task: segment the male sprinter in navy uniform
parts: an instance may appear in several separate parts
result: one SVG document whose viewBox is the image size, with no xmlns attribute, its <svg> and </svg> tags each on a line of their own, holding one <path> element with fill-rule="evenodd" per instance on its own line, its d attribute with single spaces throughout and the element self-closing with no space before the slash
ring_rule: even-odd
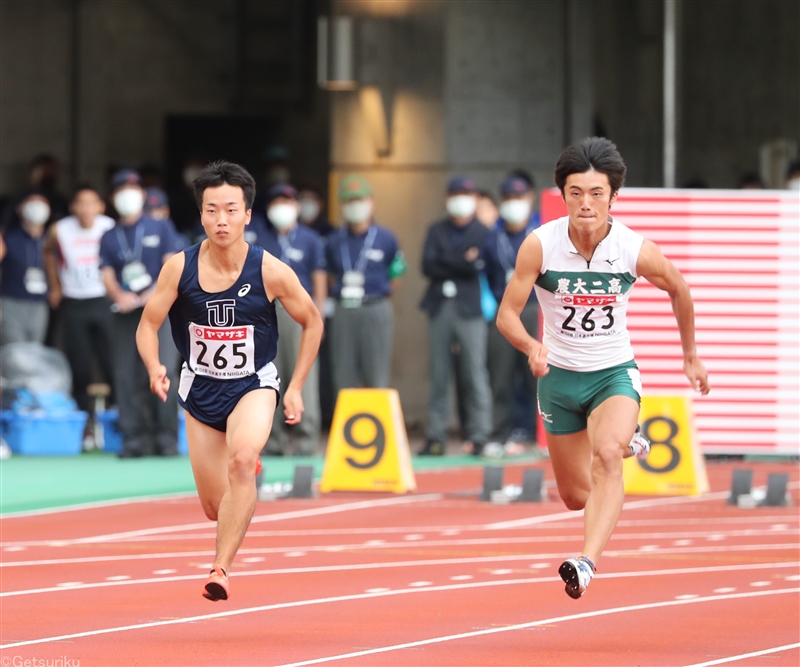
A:
<svg viewBox="0 0 800 667">
<path fill-rule="evenodd" d="M 688 286 L 679 272 L 656 245 L 611 218 L 609 211 L 624 183 L 626 167 L 614 144 L 604 138 L 588 138 L 567 148 L 558 159 L 554 177 L 568 208 L 568 216 L 548 223 L 531 233 L 520 246 L 515 269 L 498 312 L 497 327 L 517 349 L 525 353 L 538 385 L 539 410 L 546 429 L 549 452 L 560 495 L 570 510 L 585 509 L 583 554 L 565 561 L 558 569 L 570 597 L 582 597 L 595 571 L 595 564 L 611 536 L 621 512 L 624 498 L 622 458 L 646 454 L 650 444 L 635 436 L 641 392 L 641 381 L 626 325 L 626 310 L 631 288 L 638 277 L 642 277 L 669 294 L 679 330 L 684 359 L 683 368 L 693 388 L 705 395 L 710 390 L 706 371 L 696 354 L 693 303 Z M 536 341 L 526 330 L 520 318 L 534 286 L 544 319 L 543 343 Z"/>
<path fill-rule="evenodd" d="M 302 328 L 296 367 L 283 397 L 286 424 L 298 424 L 304 411 L 301 390 L 318 351 L 323 326 L 319 311 L 291 268 L 259 247 L 247 244 L 243 233 L 251 218 L 256 185 L 251 175 L 239 165 L 219 161 L 208 166 L 193 183 L 206 240 L 172 257 L 162 268 L 155 293 L 145 308 L 137 333 L 137 346 L 150 375 L 151 390 L 165 401 L 170 383 L 159 357 L 157 331 L 169 313 L 174 341 L 184 360 L 177 396 L 185 410 L 190 459 L 203 510 L 209 519 L 217 521 L 216 556 L 202 595 L 213 601 L 229 598 L 228 572 L 256 507 L 255 475 L 260 467 L 259 453 L 270 433 L 278 398 L 279 381 L 274 363 L 278 334 L 274 300 L 279 299 L 287 312 Z"/>
</svg>

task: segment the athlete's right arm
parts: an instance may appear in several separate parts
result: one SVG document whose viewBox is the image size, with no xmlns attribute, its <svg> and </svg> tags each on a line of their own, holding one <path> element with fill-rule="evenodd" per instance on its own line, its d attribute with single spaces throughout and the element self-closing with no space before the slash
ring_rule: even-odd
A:
<svg viewBox="0 0 800 667">
<path fill-rule="evenodd" d="M 150 380 L 150 388 L 162 401 L 166 401 L 170 383 L 165 366 L 160 363 L 159 352 L 158 332 L 178 296 L 178 288 L 185 261 L 184 253 L 180 252 L 169 259 L 164 265 L 159 275 L 155 291 L 145 306 L 136 334 L 137 348 L 148 372 Z"/>
<path fill-rule="evenodd" d="M 543 261 L 542 243 L 536 234 L 530 234 L 522 244 L 517 255 L 515 268 L 512 276 L 508 283 L 497 314 L 496 323 L 498 329 L 509 341 L 513 346 L 527 355 L 529 365 L 534 376 L 541 377 L 549 372 L 547 364 L 547 348 L 529 334 L 522 323 L 520 316 L 529 299 L 531 292 L 540 273 Z"/>
</svg>

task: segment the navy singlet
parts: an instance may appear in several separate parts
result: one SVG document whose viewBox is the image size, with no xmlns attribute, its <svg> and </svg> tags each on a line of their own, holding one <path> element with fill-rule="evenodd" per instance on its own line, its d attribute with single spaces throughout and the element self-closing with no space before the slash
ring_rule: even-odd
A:
<svg viewBox="0 0 800 667">
<path fill-rule="evenodd" d="M 262 273 L 263 248 L 250 245 L 241 274 L 227 290 L 215 293 L 205 292 L 199 285 L 198 260 L 201 243 L 184 250 L 185 262 L 178 288 L 178 296 L 169 313 L 173 339 L 184 361 L 178 392 L 179 404 L 202 423 L 224 432 L 228 417 L 242 396 L 252 390 L 262 388 L 279 389 L 280 383 L 273 360 L 276 354 L 278 335 L 275 305 L 268 297 L 264 289 Z"/>
</svg>

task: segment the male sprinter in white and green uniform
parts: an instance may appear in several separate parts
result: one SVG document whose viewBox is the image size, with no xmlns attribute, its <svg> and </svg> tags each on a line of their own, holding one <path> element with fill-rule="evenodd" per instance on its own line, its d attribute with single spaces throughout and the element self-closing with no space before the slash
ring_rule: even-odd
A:
<svg viewBox="0 0 800 667">
<path fill-rule="evenodd" d="M 624 498 L 622 458 L 645 452 L 649 446 L 635 436 L 642 385 L 626 325 L 626 306 L 634 281 L 641 276 L 669 294 L 679 330 L 684 359 L 684 370 L 693 388 L 705 395 L 709 390 L 707 372 L 696 355 L 693 304 L 687 284 L 677 269 L 654 244 L 610 217 L 609 212 L 625 179 L 626 167 L 613 142 L 597 137 L 582 140 L 566 149 L 558 160 L 554 176 L 570 215 L 542 226 L 529 235 L 519 250 L 515 271 L 507 287 L 497 315 L 497 327 L 517 349 L 526 352 L 532 372 L 538 379 L 539 411 L 544 422 L 550 456 L 560 495 L 570 510 L 585 509 L 583 554 L 565 561 L 558 570 L 570 596 L 577 599 L 584 593 L 595 571 L 595 565 L 618 521 Z M 529 335 L 519 319 L 534 286 L 543 312 L 544 332 L 542 344 Z"/>
</svg>

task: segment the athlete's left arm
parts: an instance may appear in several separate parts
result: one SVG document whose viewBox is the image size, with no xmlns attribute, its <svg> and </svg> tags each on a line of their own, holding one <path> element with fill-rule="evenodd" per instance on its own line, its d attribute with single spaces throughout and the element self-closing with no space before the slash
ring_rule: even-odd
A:
<svg viewBox="0 0 800 667">
<path fill-rule="evenodd" d="M 297 360 L 290 383 L 283 396 L 285 420 L 289 425 L 299 423 L 304 409 L 301 391 L 318 352 L 323 330 L 323 321 L 319 311 L 292 269 L 287 265 L 265 252 L 262 263 L 262 275 L 267 296 L 272 300 L 277 298 L 290 316 L 302 326 Z"/>
<path fill-rule="evenodd" d="M 184 266 L 184 253 L 174 256 L 165 263 L 160 273 L 154 293 L 145 305 L 136 334 L 137 348 L 149 375 L 151 392 L 155 393 L 162 401 L 166 401 L 170 383 L 165 366 L 160 363 L 159 352 L 158 332 L 178 295 L 178 286 Z"/>
<path fill-rule="evenodd" d="M 684 357 L 684 371 L 690 381 L 692 387 L 704 395 L 709 393 L 710 388 L 706 369 L 697 356 L 695 340 L 694 307 L 689 288 L 680 272 L 663 254 L 659 247 L 651 241 L 644 240 L 637 262 L 637 274 L 645 278 L 653 285 L 669 294 L 673 312 L 677 320 Z"/>
</svg>

